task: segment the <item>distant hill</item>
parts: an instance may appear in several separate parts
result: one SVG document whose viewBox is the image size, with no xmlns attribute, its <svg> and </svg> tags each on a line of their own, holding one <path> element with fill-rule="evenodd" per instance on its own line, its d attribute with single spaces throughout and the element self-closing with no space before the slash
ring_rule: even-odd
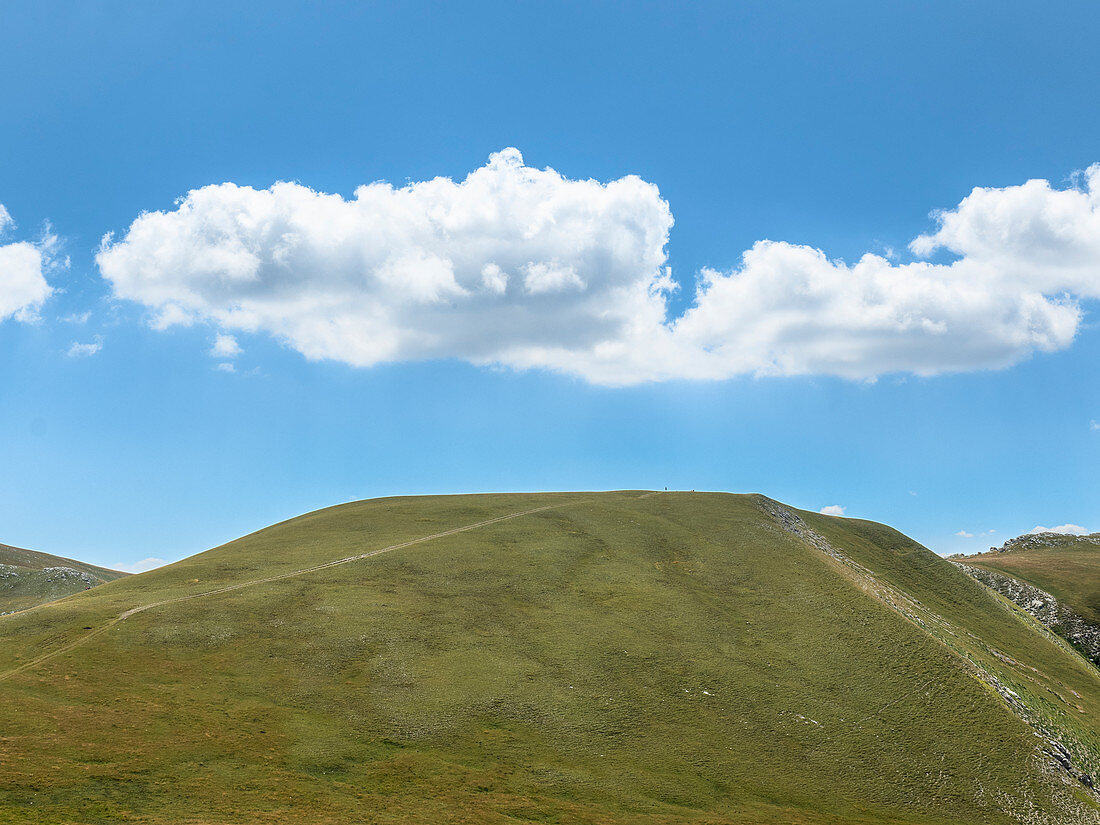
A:
<svg viewBox="0 0 1100 825">
<path fill-rule="evenodd" d="M 0 821 L 190 823 L 698 823 L 1075 825 L 1100 822 L 1100 801 L 1090 786 L 1100 764 L 1100 673 L 1041 625 L 907 537 L 883 525 L 794 510 L 760 495 L 625 492 L 384 498 L 342 505 L 290 520 L 186 560 L 0 620 Z"/>
<path fill-rule="evenodd" d="M 1025 535 L 1008 541 L 1000 548 L 992 548 L 989 552 L 955 560 L 965 566 L 981 580 L 1019 604 L 1075 644 L 1100 666 L 1100 534 L 1081 536 L 1041 533 Z"/>
<path fill-rule="evenodd" d="M 1005 541 L 1001 547 L 991 547 L 988 553 L 1015 553 L 1026 550 L 1058 549 L 1062 548 L 1079 549 L 1100 548 L 1100 533 L 1095 533 L 1084 535 L 1077 535 L 1047 532 L 1028 533 Z"/>
<path fill-rule="evenodd" d="M 22 610 L 64 597 L 128 575 L 124 573 L 48 554 L 0 544 L 0 614 Z"/>
</svg>

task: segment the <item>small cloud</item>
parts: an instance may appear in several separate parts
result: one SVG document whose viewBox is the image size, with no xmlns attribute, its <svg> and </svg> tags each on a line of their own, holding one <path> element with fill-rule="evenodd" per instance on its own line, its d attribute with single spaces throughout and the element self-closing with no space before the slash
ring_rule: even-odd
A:
<svg viewBox="0 0 1100 825">
<path fill-rule="evenodd" d="M 821 514 L 833 516 L 844 516 L 846 511 L 846 507 L 837 504 L 824 507 L 819 511 Z"/>
<path fill-rule="evenodd" d="M 234 364 L 226 362 L 222 362 L 217 364 L 213 369 L 227 373 L 235 373 L 236 369 Z"/>
<path fill-rule="evenodd" d="M 43 303 L 57 291 L 46 282 L 46 276 L 49 272 L 67 267 L 67 261 L 58 260 L 60 242 L 47 225 L 38 241 L 0 242 L 0 323 L 11 317 L 20 323 L 33 324 L 40 322 L 39 311 Z M 4 236 L 16 226 L 8 210 L 0 204 L 0 236 Z"/>
<path fill-rule="evenodd" d="M 76 358 L 83 357 L 89 357 L 94 355 L 101 351 L 103 344 L 102 336 L 96 335 L 92 343 L 84 343 L 74 342 L 67 352 L 68 357 L 72 357 Z"/>
<path fill-rule="evenodd" d="M 124 572 L 131 573 L 140 573 L 160 567 L 169 563 L 167 560 L 153 557 L 150 557 L 130 564 L 124 563 L 117 563 L 113 565 L 113 569 Z"/>
<path fill-rule="evenodd" d="M 911 491 L 908 491 L 910 496 L 914 496 L 914 497 L 918 495 L 918 493 L 914 491 L 910 490 Z"/>
<path fill-rule="evenodd" d="M 1051 533 L 1066 535 L 1085 535 L 1089 534 L 1089 530 L 1078 525 L 1068 523 L 1053 527 L 1036 526 L 1026 534 Z"/>
<path fill-rule="evenodd" d="M 234 336 L 225 334 L 218 334 L 210 351 L 211 356 L 222 358 L 234 358 L 240 354 L 242 350 Z"/>
<path fill-rule="evenodd" d="M 153 329 L 160 331 L 165 330 L 174 325 L 189 326 L 193 323 L 192 317 L 183 309 L 177 304 L 172 303 L 165 306 L 150 320 L 150 324 Z"/>
<path fill-rule="evenodd" d="M 487 290 L 500 296 L 506 293 L 508 281 L 508 276 L 496 263 L 488 263 L 482 270 L 482 274 L 481 285 Z"/>
<path fill-rule="evenodd" d="M 61 318 L 62 322 L 81 325 L 87 323 L 91 316 L 91 311 L 86 311 L 82 313 L 75 313 L 64 316 Z"/>
<path fill-rule="evenodd" d="M 960 530 L 955 533 L 956 536 L 964 538 L 973 538 L 974 534 L 964 530 Z"/>
<path fill-rule="evenodd" d="M 1090 431 L 1100 431 L 1100 420 L 1092 419 L 1090 422 L 1089 427 Z"/>
</svg>

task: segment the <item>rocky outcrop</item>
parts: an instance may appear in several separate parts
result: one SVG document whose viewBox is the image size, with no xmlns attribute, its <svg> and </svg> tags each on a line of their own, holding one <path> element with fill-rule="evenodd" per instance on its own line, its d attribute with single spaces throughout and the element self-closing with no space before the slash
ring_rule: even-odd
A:
<svg viewBox="0 0 1100 825">
<path fill-rule="evenodd" d="M 90 572 L 63 565 L 36 568 L 0 563 L 0 615 L 4 615 L 68 596 L 103 584 L 105 580 Z"/>
<path fill-rule="evenodd" d="M 62 567 L 49 567 L 43 568 L 42 572 L 46 575 L 46 582 L 63 581 L 78 581 L 90 587 L 103 583 L 103 580 L 89 573 L 77 570 L 73 568 L 61 566 Z"/>
<path fill-rule="evenodd" d="M 1000 547 L 991 547 L 990 552 L 1000 553 L 1042 548 L 1052 548 L 1084 543 L 1100 546 L 1100 533 L 1095 533 L 1079 536 L 1048 532 L 1025 534 L 1008 540 Z"/>
<path fill-rule="evenodd" d="M 979 582 L 1012 601 L 1046 626 L 1063 637 L 1084 654 L 1094 664 L 1100 667 L 1100 626 L 1084 619 L 1072 609 L 1061 603 L 1049 593 L 1005 574 L 997 573 L 952 560 L 954 564 Z M 1037 534 L 1033 537 L 1053 534 Z"/>
</svg>

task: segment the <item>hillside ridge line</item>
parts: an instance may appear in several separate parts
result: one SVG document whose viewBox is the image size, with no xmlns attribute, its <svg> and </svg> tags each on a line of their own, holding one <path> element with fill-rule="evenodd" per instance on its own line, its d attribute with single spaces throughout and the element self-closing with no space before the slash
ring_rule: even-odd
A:
<svg viewBox="0 0 1100 825">
<path fill-rule="evenodd" d="M 104 633 L 131 616 L 154 608 L 242 589 L 251 586 L 283 580 L 377 556 L 419 544 L 477 529 L 539 512 L 587 503 L 591 498 L 548 505 L 508 514 L 409 540 L 385 547 L 285 573 L 241 582 L 207 591 L 154 602 L 128 609 L 105 624 L 68 644 L 0 673 L 0 681 L 4 681 L 11 677 L 68 652 Z M 645 493 L 642 498 L 656 493 Z"/>
</svg>

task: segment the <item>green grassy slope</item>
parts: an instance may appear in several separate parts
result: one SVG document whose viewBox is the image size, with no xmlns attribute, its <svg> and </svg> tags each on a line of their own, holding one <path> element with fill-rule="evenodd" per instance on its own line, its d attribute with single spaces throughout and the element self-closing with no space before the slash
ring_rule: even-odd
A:
<svg viewBox="0 0 1100 825">
<path fill-rule="evenodd" d="M 1024 612 L 903 534 L 883 525 L 844 518 L 843 537 L 847 554 L 875 570 L 879 581 L 890 582 L 917 601 L 916 618 L 931 635 L 971 665 L 985 682 L 1002 685 L 1019 713 L 1036 729 L 1067 746 L 1082 770 L 1094 778 L 1100 766 L 1100 704 L 1094 691 L 1081 688 L 1096 683 L 1097 671 L 1064 640 Z M 830 536 L 837 530 L 836 520 L 815 514 L 802 513 L 805 518 Z"/>
<path fill-rule="evenodd" d="M 53 555 L 0 544 L 0 613 L 14 612 L 43 604 L 128 575 L 124 573 Z"/>
<path fill-rule="evenodd" d="M 966 564 L 995 572 L 1007 574 L 1046 591 L 1070 607 L 1087 620 L 1100 625 L 1100 546 L 1071 536 L 1059 537 L 1056 546 L 1035 548 L 1002 553 L 992 552 L 962 558 Z"/>
<path fill-rule="evenodd" d="M 950 565 L 881 525 L 799 514 L 848 559 L 837 559 L 781 527 L 762 497 L 679 493 L 639 497 L 637 492 L 384 499 L 348 504 L 293 519 L 157 571 L 117 581 L 0 622 L 0 822 L 324 822 L 789 823 L 1100 823 L 1094 796 L 1042 759 L 1043 740 L 988 684 L 1012 685 L 1021 701 L 1059 705 L 1026 710 L 1071 744 L 1079 764 L 1087 764 L 1100 732 L 1100 675 Z M 541 506 L 542 510 L 297 576 L 298 570 Z M 199 595 L 279 575 L 287 578 Z M 118 620 L 127 610 L 166 601 Z M 1047 697 L 1048 686 L 1074 706 Z"/>
</svg>

